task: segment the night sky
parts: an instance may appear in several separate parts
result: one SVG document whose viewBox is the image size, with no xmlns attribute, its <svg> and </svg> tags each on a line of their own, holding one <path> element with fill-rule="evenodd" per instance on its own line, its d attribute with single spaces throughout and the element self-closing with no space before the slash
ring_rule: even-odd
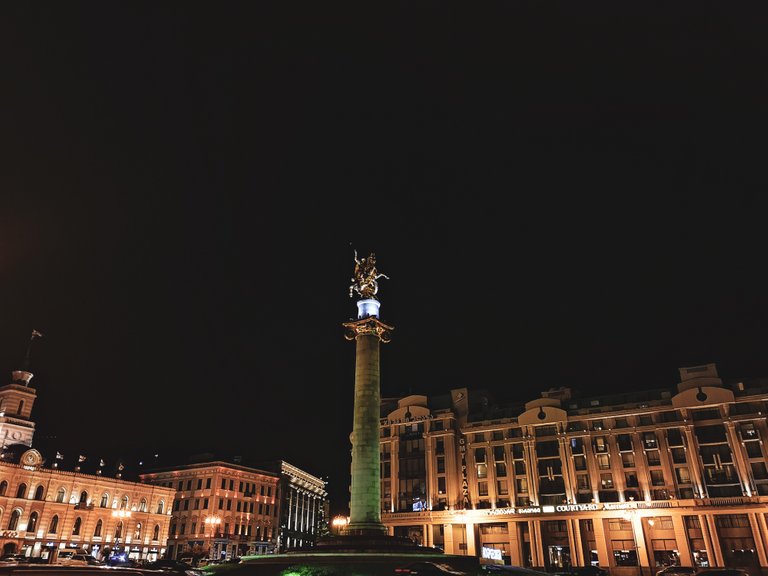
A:
<svg viewBox="0 0 768 576">
<path fill-rule="evenodd" d="M 529 401 L 550 387 L 565 385 L 590 393 L 675 386 L 678 367 L 716 361 L 723 378 L 768 376 L 766 121 L 768 51 L 763 19 L 730 3 L 665 4 L 645 8 L 583 3 L 452 7 L 444 3 L 321 3 L 52 2 L 4 4 L 0 10 L 0 375 L 20 367 L 32 328 L 45 334 L 32 348 L 38 442 L 66 453 L 110 457 L 160 453 L 170 458 L 219 449 L 265 460 L 281 458 L 329 480 L 333 513 L 346 511 L 355 350 L 340 326 L 357 312 L 348 294 L 355 247 L 362 256 L 374 250 L 380 270 L 392 278 L 381 282 L 382 319 L 397 328 L 382 352 L 382 395 L 439 394 L 455 387 L 486 388 L 509 400 Z"/>
</svg>

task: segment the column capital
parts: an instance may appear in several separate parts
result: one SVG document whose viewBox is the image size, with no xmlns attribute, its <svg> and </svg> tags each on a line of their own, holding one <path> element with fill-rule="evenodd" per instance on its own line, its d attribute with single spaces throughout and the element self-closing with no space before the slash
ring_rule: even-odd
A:
<svg viewBox="0 0 768 576">
<path fill-rule="evenodd" d="M 356 340 L 358 336 L 369 335 L 377 336 L 381 342 L 388 343 L 391 339 L 391 332 L 394 328 L 373 317 L 366 318 L 341 324 L 345 329 L 345 338 L 348 340 Z"/>
</svg>

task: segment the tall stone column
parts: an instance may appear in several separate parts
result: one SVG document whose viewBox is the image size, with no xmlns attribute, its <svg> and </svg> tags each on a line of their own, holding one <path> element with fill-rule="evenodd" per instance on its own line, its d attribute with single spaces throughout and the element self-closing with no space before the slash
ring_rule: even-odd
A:
<svg viewBox="0 0 768 576">
<path fill-rule="evenodd" d="M 353 430 L 351 435 L 352 449 L 350 500 L 350 520 L 345 533 L 352 535 L 386 534 L 386 527 L 381 523 L 380 502 L 380 454 L 379 449 L 380 395 L 380 362 L 379 351 L 380 343 L 389 341 L 392 328 L 378 320 L 379 302 L 373 299 L 358 300 L 358 321 L 342 324 L 346 329 L 345 338 L 356 341 L 356 357 Z"/>
</svg>

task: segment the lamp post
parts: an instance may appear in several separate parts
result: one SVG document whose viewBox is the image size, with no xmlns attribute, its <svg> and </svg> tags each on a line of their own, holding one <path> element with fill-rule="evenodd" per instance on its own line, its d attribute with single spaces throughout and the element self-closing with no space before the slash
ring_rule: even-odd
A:
<svg viewBox="0 0 768 576">
<path fill-rule="evenodd" d="M 336 516 L 331 520 L 331 525 L 334 535 L 341 535 L 344 529 L 349 522 L 349 518 L 344 516 Z"/>
<path fill-rule="evenodd" d="M 215 539 L 215 535 L 221 522 L 221 518 L 217 516 L 209 516 L 204 519 L 205 524 L 209 527 L 210 533 L 211 542 L 209 545 L 209 558 L 213 551 Z"/>
</svg>

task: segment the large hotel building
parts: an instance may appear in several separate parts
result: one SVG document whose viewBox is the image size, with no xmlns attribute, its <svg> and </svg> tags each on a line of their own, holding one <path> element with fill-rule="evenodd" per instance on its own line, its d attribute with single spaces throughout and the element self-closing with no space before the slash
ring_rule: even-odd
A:
<svg viewBox="0 0 768 576">
<path fill-rule="evenodd" d="M 566 388 L 551 390 L 520 407 L 495 407 L 483 393 L 461 388 L 433 398 L 417 395 L 382 401 L 381 437 L 382 519 L 391 534 L 411 537 L 423 545 L 440 547 L 447 553 L 481 556 L 514 565 L 545 568 L 598 565 L 609 569 L 614 576 L 651 574 L 668 564 L 704 567 L 743 567 L 755 575 L 768 570 L 768 473 L 766 459 L 768 382 L 738 381 L 725 386 L 713 364 L 680 369 L 680 382 L 675 390 L 638 391 L 592 398 L 579 398 Z"/>
</svg>

